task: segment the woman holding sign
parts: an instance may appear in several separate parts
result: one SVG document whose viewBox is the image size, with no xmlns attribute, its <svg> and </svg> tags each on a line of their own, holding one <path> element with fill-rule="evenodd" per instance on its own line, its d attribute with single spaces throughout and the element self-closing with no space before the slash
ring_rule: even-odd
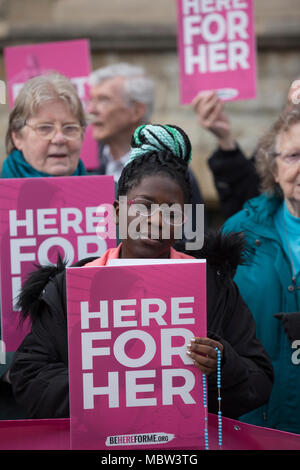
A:
<svg viewBox="0 0 300 470">
<path fill-rule="evenodd" d="M 252 312 L 257 324 L 257 333 L 273 362 L 275 381 L 269 404 L 242 418 L 249 423 L 296 433 L 300 433 L 300 401 L 298 392 L 300 385 L 299 353 L 300 339 L 300 128 L 300 105 L 290 105 L 285 108 L 269 131 L 263 138 L 256 157 L 257 168 L 261 177 L 263 193 L 247 202 L 243 209 L 225 223 L 224 230 L 228 232 L 243 231 L 250 247 L 254 249 L 253 256 L 247 266 L 238 266 L 235 280 L 244 299 Z"/>
<path fill-rule="evenodd" d="M 8 155 L 3 164 L 1 178 L 22 178 L 85 175 L 86 171 L 80 157 L 81 150 L 86 123 L 84 109 L 75 89 L 68 77 L 56 73 L 34 77 L 27 81 L 17 97 L 9 117 L 9 123 L 6 138 L 6 147 Z M 6 353 L 6 364 L 0 364 L 0 385 L 1 415 L 3 419 L 23 415 L 15 405 L 11 397 L 9 385 L 6 381 L 6 374 L 11 355 L 11 353 Z"/>
<path fill-rule="evenodd" d="M 191 146 L 188 138 L 182 130 L 173 126 L 147 125 L 138 128 L 133 136 L 130 160 L 123 170 L 118 187 L 118 199 L 115 203 L 117 222 L 126 227 L 122 235 L 122 243 L 116 248 L 108 250 L 100 259 L 81 261 L 80 266 L 104 266 L 113 258 L 154 258 L 189 259 L 196 256 L 207 258 L 207 321 L 208 337 L 196 337 L 186 351 L 198 370 L 208 376 L 209 410 L 215 413 L 218 409 L 216 371 L 217 367 L 217 349 L 221 355 L 222 383 L 222 409 L 225 416 L 236 417 L 261 405 L 268 400 L 272 386 L 272 367 L 263 347 L 256 337 L 254 321 L 232 280 L 232 274 L 241 258 L 241 241 L 239 237 L 226 237 L 218 235 L 209 239 L 203 250 L 192 255 L 174 250 L 175 230 L 179 225 L 181 232 L 184 221 L 184 205 L 190 201 L 188 166 L 191 156 Z M 16 399 L 26 407 L 32 417 L 63 417 L 69 415 L 67 324 L 65 278 L 65 270 L 62 263 L 56 267 L 41 267 L 39 271 L 35 271 L 24 286 L 19 302 L 24 316 L 32 320 L 32 330 L 16 353 L 10 375 Z M 137 217 L 145 221 L 138 238 L 134 229 Z M 165 208 L 176 207 L 171 216 Z M 169 236 L 165 238 L 163 232 L 167 225 Z M 157 237 L 152 237 L 152 230 L 157 232 Z M 157 207 L 165 209 L 158 211 Z"/>
<path fill-rule="evenodd" d="M 14 178 L 35 177 L 85 175 L 85 169 L 80 157 L 81 148 L 86 124 L 83 107 L 75 89 L 69 79 L 59 74 L 50 74 L 34 77 L 26 82 L 16 99 L 9 117 L 9 123 L 6 138 L 6 147 L 8 156 L 4 161 L 2 169 L 2 178 Z"/>
</svg>

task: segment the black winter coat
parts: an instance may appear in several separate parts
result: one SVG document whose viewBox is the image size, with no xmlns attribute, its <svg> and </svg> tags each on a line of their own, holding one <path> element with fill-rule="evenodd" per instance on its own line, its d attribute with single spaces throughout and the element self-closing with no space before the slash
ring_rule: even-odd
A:
<svg viewBox="0 0 300 470">
<path fill-rule="evenodd" d="M 232 279 L 236 260 L 240 255 L 239 247 L 233 236 L 219 235 L 216 239 L 212 240 L 206 250 L 199 252 L 198 257 L 207 257 L 207 320 L 208 336 L 222 343 L 224 347 L 222 369 L 222 412 L 224 416 L 235 418 L 267 402 L 272 389 L 273 371 L 271 363 L 261 343 L 256 337 L 254 320 L 238 291 Z M 10 377 L 16 400 L 25 407 L 32 418 L 52 418 L 69 417 L 67 325 L 65 267 L 61 262 L 55 267 L 42 267 L 31 275 L 24 287 L 19 301 L 25 315 L 30 314 L 32 322 L 32 330 L 23 341 L 15 355 L 10 371 Z M 218 407 L 216 383 L 216 375 L 212 374 L 208 379 L 208 396 L 209 412 L 217 412 Z M 76 264 L 82 266 L 92 259 L 88 259 Z"/>
<path fill-rule="evenodd" d="M 232 150 L 223 150 L 219 147 L 208 159 L 208 164 L 212 172 L 216 189 L 219 197 L 221 213 L 226 219 L 242 209 L 244 203 L 248 200 L 259 195 L 260 191 L 260 180 L 255 167 L 255 151 L 253 156 L 248 159 L 238 145 Z"/>
</svg>

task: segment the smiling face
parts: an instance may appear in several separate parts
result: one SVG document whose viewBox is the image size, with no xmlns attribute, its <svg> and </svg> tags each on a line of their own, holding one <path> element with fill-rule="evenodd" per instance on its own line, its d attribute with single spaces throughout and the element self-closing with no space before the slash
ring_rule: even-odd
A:
<svg viewBox="0 0 300 470">
<path fill-rule="evenodd" d="M 290 127 L 287 132 L 283 132 L 278 136 L 276 146 L 276 151 L 279 155 L 276 159 L 276 168 L 274 174 L 276 182 L 279 184 L 283 192 L 284 197 L 289 208 L 296 205 L 300 205 L 300 121 Z"/>
<path fill-rule="evenodd" d="M 27 124 L 18 132 L 12 132 L 12 137 L 16 148 L 22 152 L 26 161 L 34 168 L 39 171 L 52 176 L 68 176 L 74 174 L 79 162 L 80 155 L 83 137 L 83 131 L 79 137 L 73 140 L 68 140 L 61 131 L 61 126 L 68 124 L 79 124 L 78 120 L 74 116 L 65 102 L 61 101 L 50 101 L 40 106 L 37 110 L 35 114 L 27 119 Z M 50 141 L 39 136 L 33 128 L 38 124 L 44 124 L 49 123 L 59 125 L 55 134 Z"/>
<path fill-rule="evenodd" d="M 162 237 L 163 227 L 163 218 L 159 211 L 151 217 L 144 218 L 147 220 L 146 228 L 147 233 L 142 232 L 142 238 L 134 239 L 130 238 L 130 232 L 129 228 L 130 224 L 134 222 L 137 216 L 130 216 L 128 213 L 128 206 L 120 206 L 118 201 L 116 201 L 116 213 L 119 220 L 125 216 L 127 219 L 127 236 L 122 241 L 121 258 L 169 258 L 170 254 L 170 249 L 174 243 L 174 227 L 170 224 L 170 236 L 166 239 Z M 147 176 L 143 177 L 139 184 L 129 190 L 126 196 L 128 201 L 135 200 L 142 204 L 149 203 L 159 205 L 165 204 L 169 206 L 176 204 L 183 212 L 185 199 L 181 188 L 178 183 L 166 175 L 162 174 Z M 151 223 L 153 229 L 159 234 L 157 239 L 151 238 Z M 121 212 L 126 210 L 126 214 Z"/>
</svg>

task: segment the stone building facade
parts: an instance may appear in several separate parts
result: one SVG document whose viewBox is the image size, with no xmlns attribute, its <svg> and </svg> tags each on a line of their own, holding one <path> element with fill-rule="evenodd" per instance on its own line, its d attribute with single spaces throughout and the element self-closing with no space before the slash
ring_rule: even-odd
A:
<svg viewBox="0 0 300 470">
<path fill-rule="evenodd" d="M 193 158 L 192 165 L 200 184 L 209 210 L 213 213 L 218 211 L 218 199 L 206 161 L 215 144 L 214 138 L 198 126 L 194 113 L 190 106 L 180 106 L 179 101 L 178 69 L 176 34 L 176 0 L 85 0 L 0 0 L 0 79 L 5 81 L 5 73 L 3 60 L 3 48 L 7 46 L 82 38 L 88 38 L 90 42 L 93 68 L 117 61 L 126 61 L 143 65 L 156 82 L 156 104 L 152 122 L 176 124 L 184 128 L 189 135 L 193 145 Z M 300 76 L 300 0 L 254 0 L 257 44 L 258 74 L 258 99 L 248 101 L 227 103 L 226 109 L 231 118 L 234 135 L 249 157 L 258 139 L 267 128 L 285 102 L 288 88 L 294 79 Z M 8 114 L 8 105 L 0 104 L 0 165 L 5 155 L 4 141 Z"/>
</svg>

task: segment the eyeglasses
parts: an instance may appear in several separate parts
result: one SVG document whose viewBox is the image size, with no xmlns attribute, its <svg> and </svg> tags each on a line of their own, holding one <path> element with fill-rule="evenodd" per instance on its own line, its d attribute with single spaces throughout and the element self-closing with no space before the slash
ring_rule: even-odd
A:
<svg viewBox="0 0 300 470">
<path fill-rule="evenodd" d="M 299 152 L 295 152 L 290 154 L 283 155 L 279 153 L 275 153 L 274 155 L 275 157 L 279 157 L 283 162 L 289 165 L 292 165 L 297 163 L 300 162 L 300 150 Z"/>
<path fill-rule="evenodd" d="M 82 133 L 82 127 L 78 124 L 66 124 L 64 125 L 48 123 L 42 123 L 34 125 L 31 125 L 25 122 L 24 126 L 27 126 L 34 130 L 37 135 L 43 139 L 48 140 L 52 140 L 56 133 L 56 132 L 61 131 L 64 137 L 68 140 L 75 140 L 81 137 Z"/>
<path fill-rule="evenodd" d="M 152 203 L 154 202 L 144 200 L 142 201 L 134 199 L 127 202 L 128 205 L 133 209 L 134 215 L 139 215 L 145 217 L 151 217 L 159 211 L 161 211 L 163 220 L 166 224 L 174 226 L 181 226 L 186 222 L 186 218 L 184 214 L 181 209 L 182 208 L 178 209 L 175 207 L 180 205 L 178 204 L 173 204 L 172 206 L 168 206 L 164 204 L 160 205 Z"/>
</svg>

